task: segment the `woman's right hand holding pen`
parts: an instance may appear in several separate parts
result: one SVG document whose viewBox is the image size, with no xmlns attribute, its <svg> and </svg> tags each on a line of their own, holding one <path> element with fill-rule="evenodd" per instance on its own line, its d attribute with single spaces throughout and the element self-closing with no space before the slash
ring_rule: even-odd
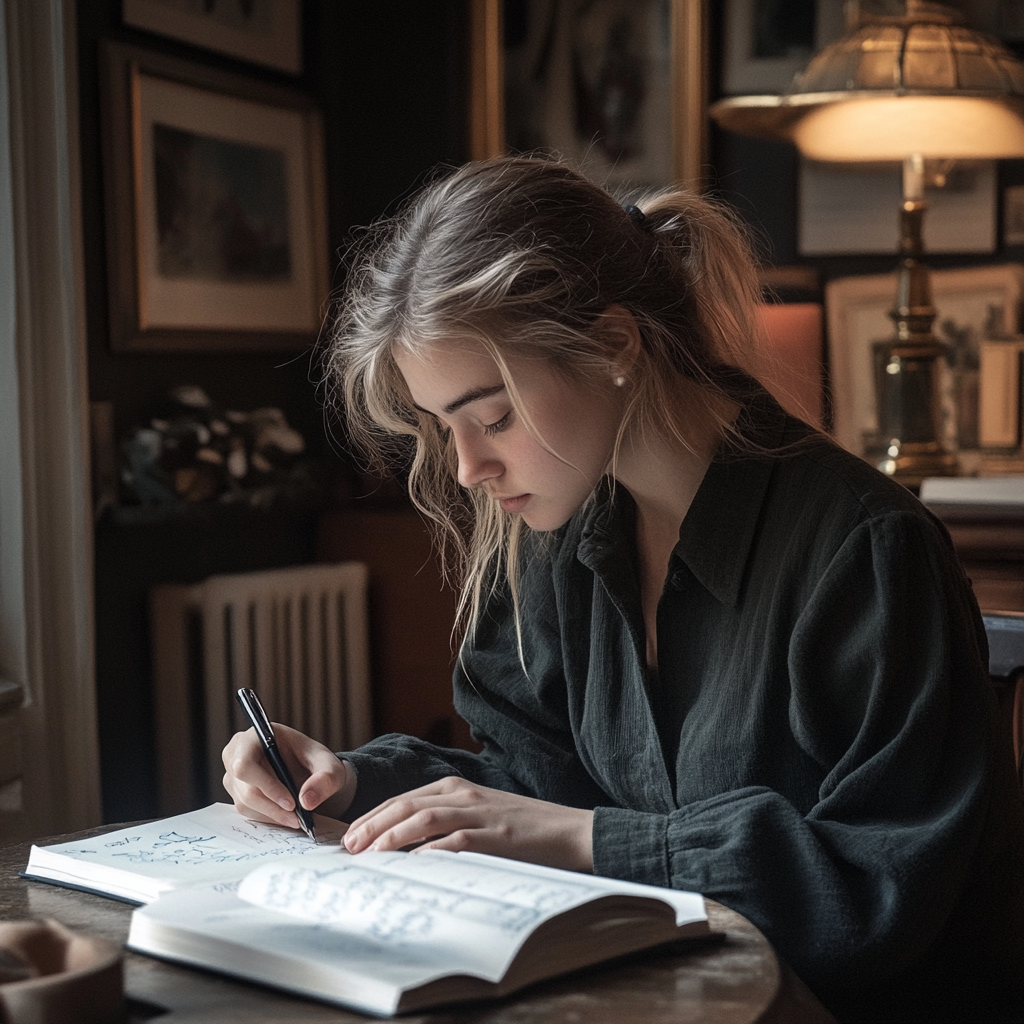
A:
<svg viewBox="0 0 1024 1024">
<path fill-rule="evenodd" d="M 225 771 L 223 784 L 239 812 L 244 816 L 293 828 L 299 827 L 292 797 L 273 772 L 254 729 L 250 728 L 233 736 L 221 753 Z M 354 771 L 329 748 L 298 731 L 287 726 L 273 723 L 277 745 L 300 789 L 299 800 L 303 807 L 331 817 L 341 818 L 355 796 L 356 780 Z"/>
</svg>

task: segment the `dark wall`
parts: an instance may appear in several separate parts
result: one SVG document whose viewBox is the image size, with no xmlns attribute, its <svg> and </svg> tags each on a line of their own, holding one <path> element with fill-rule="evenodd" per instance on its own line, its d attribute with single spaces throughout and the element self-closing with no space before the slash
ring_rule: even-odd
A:
<svg viewBox="0 0 1024 1024">
<path fill-rule="evenodd" d="M 304 6 L 304 74 L 296 78 L 124 26 L 117 0 L 83 0 L 78 5 L 81 146 L 90 400 L 112 402 L 118 435 L 147 421 L 170 386 L 197 383 L 221 406 L 245 410 L 275 404 L 306 438 L 310 448 L 343 474 L 346 468 L 327 443 L 309 355 L 113 353 L 109 347 L 103 177 L 100 137 L 99 49 L 101 39 L 120 41 L 310 93 L 324 113 L 332 283 L 338 285 L 337 256 L 354 226 L 370 222 L 407 194 L 439 163 L 458 164 L 466 158 L 468 20 L 463 3 L 424 4 L 409 0 L 377 0 L 369 4 L 308 0 Z M 282 508 L 264 512 L 240 508 L 211 508 L 189 517 L 159 522 L 126 522 L 108 513 L 96 526 L 97 672 L 104 816 L 110 822 L 157 814 L 146 602 L 149 589 L 158 583 L 195 582 L 214 572 L 242 571 L 311 560 L 314 556 L 316 508 Z"/>
</svg>

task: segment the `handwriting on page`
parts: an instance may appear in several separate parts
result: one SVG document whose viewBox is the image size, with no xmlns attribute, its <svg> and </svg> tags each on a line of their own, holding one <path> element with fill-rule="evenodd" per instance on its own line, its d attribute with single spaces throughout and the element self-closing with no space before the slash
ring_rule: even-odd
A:
<svg viewBox="0 0 1024 1024">
<path fill-rule="evenodd" d="M 209 835 L 183 835 L 173 831 L 160 834 L 147 845 L 129 848 L 112 854 L 130 864 L 147 863 L 162 863 L 186 866 L 190 864 L 201 865 L 212 863 L 242 863 L 258 861 L 267 857 L 283 854 L 300 854 L 312 848 L 311 842 L 304 834 L 284 833 L 263 835 L 257 840 L 258 848 L 254 850 L 245 850 L 226 844 L 220 837 Z"/>
<path fill-rule="evenodd" d="M 415 942 L 452 930 L 481 929 L 513 936 L 523 935 L 552 912 L 579 901 L 577 886 L 546 882 L 529 887 L 517 881 L 508 886 L 513 899 L 481 894 L 349 864 L 326 870 L 279 867 L 248 876 L 238 892 L 242 898 L 262 906 L 334 928 L 356 929 L 386 944 Z"/>
<path fill-rule="evenodd" d="M 297 869 L 275 871 L 268 876 L 260 903 L 267 908 L 281 910 L 324 924 L 350 927 L 358 924 L 379 942 L 399 943 L 427 937 L 436 929 L 439 915 L 446 915 L 511 932 L 518 932 L 533 925 L 539 914 L 525 908 L 499 903 L 353 867 L 339 871 L 309 872 Z"/>
<path fill-rule="evenodd" d="M 66 851 L 69 856 L 94 859 L 98 856 L 113 864 L 133 870 L 143 866 L 163 866 L 190 869 L 222 864 L 255 865 L 267 859 L 285 855 L 302 855 L 322 851 L 340 838 L 345 828 L 339 823 L 336 829 L 327 828 L 321 833 L 322 843 L 315 844 L 303 833 L 240 817 L 232 811 L 223 823 L 216 821 L 216 827 L 188 828 L 188 820 L 176 819 L 177 827 L 167 828 L 167 823 L 157 822 L 119 833 L 108 841 L 96 840 Z"/>
<path fill-rule="evenodd" d="M 600 893 L 582 877 L 580 881 L 539 877 L 534 873 L 517 871 L 514 866 L 504 863 L 499 867 L 440 852 L 430 852 L 411 857 L 398 853 L 373 854 L 374 860 L 365 862 L 392 874 L 507 904 L 512 904 L 543 914 L 556 913 Z"/>
</svg>

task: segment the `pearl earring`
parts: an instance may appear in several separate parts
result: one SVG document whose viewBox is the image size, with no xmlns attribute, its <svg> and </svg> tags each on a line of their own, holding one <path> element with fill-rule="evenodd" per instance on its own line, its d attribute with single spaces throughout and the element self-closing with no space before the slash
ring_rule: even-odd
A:
<svg viewBox="0 0 1024 1024">
<path fill-rule="evenodd" d="M 616 387 L 622 387 L 625 383 L 626 379 L 625 376 L 619 375 L 613 378 L 613 382 Z"/>
</svg>

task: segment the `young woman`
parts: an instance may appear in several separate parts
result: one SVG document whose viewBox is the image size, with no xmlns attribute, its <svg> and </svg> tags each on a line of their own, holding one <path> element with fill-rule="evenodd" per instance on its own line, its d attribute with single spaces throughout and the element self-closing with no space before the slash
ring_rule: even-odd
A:
<svg viewBox="0 0 1024 1024">
<path fill-rule="evenodd" d="M 456 705 L 484 747 L 478 755 L 389 734 L 340 757 L 310 738 L 281 727 L 281 742 L 302 779 L 301 804 L 351 820 L 349 851 L 407 847 L 475 850 L 704 893 L 749 917 L 833 1010 L 858 1019 L 914 1019 L 952 1011 L 951 980 L 960 995 L 1013 990 L 1024 963 L 1024 818 L 986 672 L 986 646 L 977 606 L 945 532 L 912 495 L 783 411 L 757 381 L 756 277 L 741 233 L 723 210 L 686 192 L 665 192 L 628 207 L 558 162 L 505 158 L 467 166 L 425 189 L 399 217 L 372 228 L 353 261 L 331 340 L 328 374 L 341 392 L 353 442 L 383 462 L 408 470 L 411 499 L 435 524 L 461 585 L 464 638 L 454 679 Z M 293 802 L 269 770 L 251 732 L 225 748 L 226 787 L 243 813 L 295 826 Z"/>
</svg>

